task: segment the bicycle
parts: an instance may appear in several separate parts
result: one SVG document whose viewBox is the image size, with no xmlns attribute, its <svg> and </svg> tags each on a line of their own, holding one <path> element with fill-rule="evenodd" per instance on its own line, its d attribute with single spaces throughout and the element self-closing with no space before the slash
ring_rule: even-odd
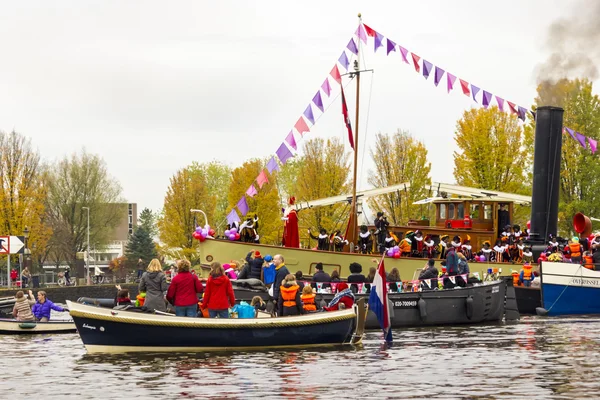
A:
<svg viewBox="0 0 600 400">
<path fill-rule="evenodd" d="M 92 283 L 95 284 L 102 284 L 106 281 L 108 284 L 108 278 L 103 275 L 104 274 L 100 274 L 98 275 L 93 275 L 91 278 Z"/>
<path fill-rule="evenodd" d="M 69 277 L 69 278 L 68 282 L 67 279 L 64 273 L 59 271 L 58 275 L 57 284 L 62 287 L 63 286 L 76 286 L 77 282 L 75 277 Z"/>
</svg>

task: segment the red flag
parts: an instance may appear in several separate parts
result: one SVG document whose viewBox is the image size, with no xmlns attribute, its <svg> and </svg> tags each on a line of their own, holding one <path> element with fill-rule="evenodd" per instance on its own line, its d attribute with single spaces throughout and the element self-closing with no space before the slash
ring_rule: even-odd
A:
<svg viewBox="0 0 600 400">
<path fill-rule="evenodd" d="M 337 66 L 337 63 L 332 69 L 330 72 L 330 74 L 340 85 L 341 83 L 341 76 Z"/>
<path fill-rule="evenodd" d="M 350 120 L 348 115 L 348 111 L 344 94 L 343 87 L 341 87 L 342 105 L 342 111 L 344 118 L 344 119 L 348 132 L 349 141 L 352 148 L 353 150 L 354 148 L 354 140 Z"/>
<path fill-rule="evenodd" d="M 461 79 L 459 79 L 460 83 L 463 93 L 464 94 L 467 96 L 471 96 L 470 95 L 469 83 Z"/>
<path fill-rule="evenodd" d="M 420 64 L 419 66 L 420 57 L 417 55 L 413 53 L 411 53 L 412 58 L 415 69 L 418 74 L 420 71 Z"/>
<path fill-rule="evenodd" d="M 363 24 L 364 27 L 368 36 L 375 37 L 377 32 L 365 24 Z"/>
</svg>

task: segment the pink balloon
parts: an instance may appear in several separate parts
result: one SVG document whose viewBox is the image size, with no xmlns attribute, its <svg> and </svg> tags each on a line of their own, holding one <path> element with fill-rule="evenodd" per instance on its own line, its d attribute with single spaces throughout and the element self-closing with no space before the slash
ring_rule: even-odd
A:
<svg viewBox="0 0 600 400">
<path fill-rule="evenodd" d="M 229 238 L 231 241 L 235 240 L 235 234 L 231 233 L 230 232 Z"/>
</svg>

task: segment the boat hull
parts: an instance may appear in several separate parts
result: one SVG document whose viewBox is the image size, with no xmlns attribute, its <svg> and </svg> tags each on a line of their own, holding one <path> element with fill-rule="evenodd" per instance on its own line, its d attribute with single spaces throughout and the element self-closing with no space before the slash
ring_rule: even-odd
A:
<svg viewBox="0 0 600 400">
<path fill-rule="evenodd" d="M 74 321 L 67 321 L 33 322 L 18 321 L 14 320 L 0 319 L 0 334 L 40 334 L 63 333 L 72 333 L 76 332 L 76 327 Z"/>
<path fill-rule="evenodd" d="M 357 326 L 357 317 L 355 309 L 329 313 L 318 313 L 306 316 L 260 319 L 212 319 L 179 317 L 119 311 L 69 302 L 69 308 L 84 344 L 89 352 L 205 351 L 224 350 L 241 350 L 270 348 L 315 347 L 350 344 Z"/>
<path fill-rule="evenodd" d="M 518 310 L 520 314 L 527 314 L 536 315 L 536 308 L 540 307 L 542 306 L 541 299 L 541 291 L 540 287 L 532 287 L 514 286 L 515 293 Z"/>
<path fill-rule="evenodd" d="M 561 263 L 543 262 L 541 267 L 541 275 L 542 305 L 549 315 L 600 314 L 600 271 L 595 271 L 587 269 L 577 264 Z"/>
</svg>

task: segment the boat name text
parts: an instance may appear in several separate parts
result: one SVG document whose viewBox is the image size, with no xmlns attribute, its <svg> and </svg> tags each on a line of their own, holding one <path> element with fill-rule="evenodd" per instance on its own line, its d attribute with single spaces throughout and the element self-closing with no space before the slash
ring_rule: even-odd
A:
<svg viewBox="0 0 600 400">
<path fill-rule="evenodd" d="M 94 326 L 91 326 L 87 324 L 83 324 L 82 327 L 82 328 L 86 328 L 91 330 L 95 330 L 98 329 Z"/>
<path fill-rule="evenodd" d="M 568 284 L 581 285 L 596 286 L 600 287 L 600 280 L 594 279 L 576 278 L 572 278 Z"/>
</svg>

